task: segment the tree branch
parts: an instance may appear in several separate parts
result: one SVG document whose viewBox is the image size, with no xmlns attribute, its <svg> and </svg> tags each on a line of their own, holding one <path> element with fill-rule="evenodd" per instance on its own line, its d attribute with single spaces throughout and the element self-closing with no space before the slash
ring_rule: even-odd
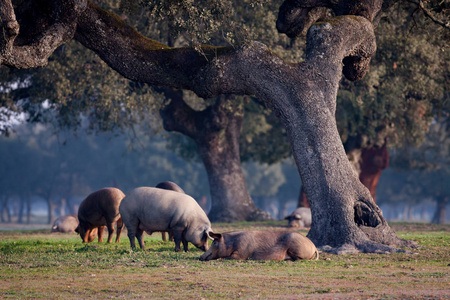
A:
<svg viewBox="0 0 450 300">
<path fill-rule="evenodd" d="M 196 112 L 184 102 L 183 98 L 183 94 L 181 90 L 164 89 L 164 93 L 169 100 L 166 104 L 162 106 L 160 110 L 160 114 L 163 120 L 163 125 L 165 130 L 170 131 L 174 131 L 179 132 L 189 137 L 194 138 L 196 134 L 195 121 L 193 114 Z"/>
<path fill-rule="evenodd" d="M 2 21 L 1 26 L 2 33 L 0 36 L 0 53 L 3 53 L 7 51 L 11 51 L 15 39 L 19 33 L 19 24 L 16 19 L 16 16 L 12 4 L 10 0 L 0 2 L 0 20 Z"/>
<path fill-rule="evenodd" d="M 51 24 L 44 26 L 37 36 L 21 38 L 20 45 L 17 41 L 21 36 L 21 30 L 12 6 L 11 0 L 2 1 L 0 8 L 0 16 L 2 20 L 2 24 L 0 42 L 0 64 L 16 68 L 34 68 L 46 65 L 49 57 L 57 47 L 72 39 L 76 29 L 77 19 L 80 14 L 86 7 L 86 0 L 62 0 L 52 2 L 50 6 L 51 12 L 51 17 L 47 21 Z M 40 5 L 33 3 L 27 13 L 32 13 L 33 5 Z M 26 20 L 23 22 L 29 22 L 34 20 Z M 29 26 L 36 26 L 36 23 Z M 25 31 L 24 36 L 28 35 Z M 30 4 L 26 2 L 24 5 Z"/>
<path fill-rule="evenodd" d="M 201 53 L 192 48 L 172 48 L 143 36 L 125 23 L 116 15 L 106 12 L 89 2 L 88 7 L 79 20 L 75 38 L 85 46 L 93 50 L 114 69 L 131 80 L 143 82 L 153 85 L 192 90 L 199 96 L 203 98 L 210 98 L 222 94 L 244 94 L 253 95 L 260 91 L 265 91 L 268 80 L 280 81 L 282 75 L 299 72 L 299 67 L 287 64 L 275 55 L 265 45 L 255 42 L 235 47 L 217 47 L 203 46 Z M 332 77 L 337 72 L 342 72 L 342 59 L 348 55 L 363 56 L 365 60 L 369 59 L 376 49 L 372 25 L 359 17 L 339 17 L 330 22 L 328 26 L 320 25 L 314 33 L 308 36 L 309 44 L 318 46 L 309 49 L 322 57 L 316 59 L 326 61 L 325 56 L 332 56 L 333 65 L 328 65 L 328 69 L 334 74 L 321 74 L 326 77 Z M 335 35 L 331 28 L 340 28 L 339 36 Z M 357 35 L 353 34 L 353 29 L 362 33 Z M 267 76 L 267 70 L 272 70 L 271 75 Z M 329 47 L 330 43 L 336 46 Z"/>
<path fill-rule="evenodd" d="M 433 15 L 424 5 L 424 4 L 422 0 L 414 1 L 416 0 L 408 0 L 408 2 L 415 4 L 421 9 L 423 13 L 435 23 L 445 28 L 450 29 L 450 22 L 447 22 L 440 20 Z"/>
</svg>

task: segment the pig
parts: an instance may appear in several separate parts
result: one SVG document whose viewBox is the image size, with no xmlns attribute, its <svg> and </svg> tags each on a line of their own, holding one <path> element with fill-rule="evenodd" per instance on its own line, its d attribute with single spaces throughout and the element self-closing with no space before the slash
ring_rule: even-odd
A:
<svg viewBox="0 0 450 300">
<path fill-rule="evenodd" d="M 285 231 L 238 231 L 219 234 L 213 233 L 209 234 L 214 240 L 211 246 L 204 254 L 200 256 L 200 261 L 205 261 L 214 260 L 220 258 L 240 260 L 289 260 L 293 261 L 301 259 L 312 260 L 317 260 L 320 256 L 315 246 L 308 238 L 297 232 Z"/>
<path fill-rule="evenodd" d="M 75 233 L 75 229 L 76 229 L 79 223 L 77 216 L 77 214 L 72 214 L 70 215 L 62 216 L 56 219 L 53 224 L 52 228 L 52 232 L 71 233 Z"/>
<path fill-rule="evenodd" d="M 170 181 L 164 181 L 159 183 L 154 187 L 179 192 L 184 194 L 185 193 L 183 189 L 175 183 Z"/>
<path fill-rule="evenodd" d="M 180 242 L 183 243 L 184 251 L 188 251 L 188 242 L 190 242 L 198 248 L 204 251 L 208 250 L 208 233 L 212 231 L 210 221 L 203 210 L 193 198 L 185 194 L 169 190 L 149 187 L 140 187 L 133 190 L 123 199 L 119 210 L 128 231 L 128 235 L 132 249 L 136 249 L 135 242 L 135 238 L 137 238 L 140 248 L 146 250 L 142 239 L 144 231 L 150 234 L 154 232 L 172 232 L 175 244 L 175 251 L 180 252 Z"/>
<path fill-rule="evenodd" d="M 91 242 L 94 238 L 95 228 L 98 228 L 98 242 L 102 243 L 105 225 L 108 230 L 108 243 L 112 242 L 114 230 L 114 224 L 117 223 L 116 242 L 120 242 L 120 235 L 124 226 L 119 211 L 119 206 L 125 195 L 122 191 L 116 188 L 109 187 L 101 189 L 90 194 L 80 204 L 78 213 L 79 225 L 76 230 L 79 234 L 84 243 Z"/>
<path fill-rule="evenodd" d="M 170 181 L 165 181 L 157 184 L 155 187 L 158 188 L 175 191 L 176 192 L 185 193 L 184 190 L 175 183 Z M 162 239 L 163 241 L 167 241 L 165 232 L 162 232 Z M 173 241 L 173 237 L 171 232 L 168 233 L 169 237 L 169 241 Z"/>
<path fill-rule="evenodd" d="M 311 223 L 312 219 L 311 214 L 311 209 L 309 208 L 303 207 L 299 207 L 295 210 L 289 215 L 284 218 L 289 221 L 288 222 L 288 227 L 311 227 Z"/>
</svg>

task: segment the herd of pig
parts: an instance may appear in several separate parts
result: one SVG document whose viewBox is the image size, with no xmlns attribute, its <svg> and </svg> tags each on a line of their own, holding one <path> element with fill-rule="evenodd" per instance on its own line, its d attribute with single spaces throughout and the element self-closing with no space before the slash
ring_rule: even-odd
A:
<svg viewBox="0 0 450 300">
<path fill-rule="evenodd" d="M 221 258 L 243 260 L 249 259 L 256 260 L 297 260 L 302 259 L 317 260 L 319 255 L 315 246 L 306 236 L 294 231 L 243 231 L 223 233 L 214 233 L 207 215 L 194 199 L 186 194 L 177 184 L 169 181 L 159 183 L 156 187 L 140 187 L 133 190 L 127 195 L 117 188 L 103 188 L 88 195 L 81 203 L 77 214 L 60 217 L 54 222 L 52 232 L 77 232 L 84 243 L 92 242 L 98 235 L 98 241 L 102 243 L 105 226 L 108 231 L 108 243 L 111 243 L 116 226 L 116 242 L 120 241 L 120 234 L 126 225 L 132 250 L 136 248 L 135 239 L 137 239 L 141 249 L 145 249 L 143 238 L 143 233 L 161 232 L 164 240 L 166 231 L 175 244 L 175 251 L 180 251 L 182 242 L 184 251 L 188 251 L 188 242 L 205 252 L 200 256 L 200 260 L 205 261 Z M 289 220 L 289 227 L 306 227 L 311 225 L 311 214 L 309 208 L 299 208 L 285 218 Z M 214 240 L 210 247 L 208 239 Z"/>
</svg>

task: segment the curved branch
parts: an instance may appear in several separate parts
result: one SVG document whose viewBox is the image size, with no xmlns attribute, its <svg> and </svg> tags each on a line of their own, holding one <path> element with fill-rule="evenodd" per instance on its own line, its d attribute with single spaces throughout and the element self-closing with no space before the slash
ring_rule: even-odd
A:
<svg viewBox="0 0 450 300">
<path fill-rule="evenodd" d="M 450 22 L 447 21 L 447 22 L 441 20 L 435 17 L 425 6 L 422 0 L 414 1 L 416 0 L 408 0 L 408 2 L 415 4 L 420 8 L 425 15 L 435 23 L 445 28 L 450 29 Z"/>
<path fill-rule="evenodd" d="M 47 26 L 39 35 L 18 45 L 17 40 L 20 36 L 20 27 L 10 1 L 11 0 L 7 0 L 0 5 L 0 16 L 3 20 L 1 28 L 2 32 L 0 40 L 0 64 L 16 68 L 34 68 L 44 66 L 48 63 L 48 59 L 57 47 L 72 39 L 76 29 L 77 21 L 78 17 L 86 7 L 87 0 L 56 1 L 51 3 L 51 16 L 49 21 L 51 25 Z"/>
<path fill-rule="evenodd" d="M 266 90 L 267 82 L 280 82 L 282 75 L 290 74 L 297 76 L 303 70 L 297 66 L 287 64 L 262 44 L 255 42 L 235 47 L 217 47 L 203 46 L 203 54 L 192 48 L 172 48 L 143 36 L 124 22 L 116 15 L 106 12 L 89 2 L 88 7 L 79 20 L 75 38 L 96 53 L 114 69 L 129 79 L 153 85 L 192 90 L 201 98 L 210 98 L 222 94 L 241 94 L 254 95 Z M 375 51 L 375 41 L 372 24 L 362 17 L 340 17 L 318 26 L 312 26 L 317 29 L 308 38 L 310 56 L 315 62 L 305 62 L 306 65 L 320 62 L 327 64 L 329 70 L 322 80 L 330 80 L 333 89 L 337 87 L 336 72 L 339 78 L 342 71 L 342 61 L 347 55 L 361 56 L 366 62 Z M 326 60 L 324 56 L 331 57 L 332 64 Z M 338 33 L 333 32 L 337 27 Z M 330 43 L 336 46 L 329 47 Z"/>
<path fill-rule="evenodd" d="M 330 17 L 328 9 L 332 10 L 336 16 L 349 15 L 361 16 L 366 18 L 372 22 L 381 9 L 383 0 L 361 1 L 329 0 L 285 0 L 280 7 L 277 22 L 277 30 L 281 33 L 285 33 L 288 37 L 293 38 L 306 33 L 311 26 L 313 24 L 317 21 Z"/>
<path fill-rule="evenodd" d="M 13 45 L 15 39 L 19 33 L 19 24 L 16 19 L 16 17 L 11 1 L 7 0 L 0 3 L 0 20 L 2 21 L 1 26 L 3 34 L 0 35 L 0 53 L 2 53 L 11 49 L 12 49 Z"/>
<path fill-rule="evenodd" d="M 195 111 L 185 103 L 183 99 L 183 95 L 181 90 L 177 90 L 175 91 L 165 92 L 166 96 L 171 100 L 163 106 L 160 110 L 160 114 L 163 120 L 163 125 L 165 130 L 170 131 L 174 131 L 179 132 L 183 134 L 192 138 L 196 137 L 195 119 L 193 116 Z"/>
</svg>

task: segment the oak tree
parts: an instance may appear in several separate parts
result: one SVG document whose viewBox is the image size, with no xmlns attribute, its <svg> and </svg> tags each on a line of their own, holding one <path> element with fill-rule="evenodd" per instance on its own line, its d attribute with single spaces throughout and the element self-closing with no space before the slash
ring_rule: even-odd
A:
<svg viewBox="0 0 450 300">
<path fill-rule="evenodd" d="M 286 130 L 306 193 L 311 205 L 313 221 L 309 236 L 317 246 L 335 253 L 397 251 L 392 246 L 413 246 L 414 243 L 400 239 L 390 228 L 368 190 L 362 185 L 348 160 L 337 129 L 335 118 L 337 92 L 342 74 L 349 80 L 360 80 L 367 71 L 370 61 L 376 50 L 373 20 L 381 8 L 382 1 L 294 1 L 285 1 L 281 7 L 277 24 L 279 30 L 293 36 L 308 29 L 305 59 L 302 63 L 289 63 L 279 58 L 262 43 L 250 42 L 230 47 L 203 46 L 174 48 L 145 37 L 128 25 L 118 16 L 101 9 L 90 1 L 82 0 L 38 1 L 22 1 L 15 8 L 10 0 L 0 3 L 0 12 L 3 34 L 0 38 L 0 62 L 4 65 L 17 68 L 30 68 L 44 66 L 57 47 L 73 38 L 92 50 L 113 69 L 129 79 L 158 86 L 192 90 L 200 97 L 209 98 L 224 94 L 255 95 L 277 114 Z M 334 14 L 332 18 L 315 23 L 318 19 L 327 17 L 326 8 L 333 10 Z"/>
</svg>

